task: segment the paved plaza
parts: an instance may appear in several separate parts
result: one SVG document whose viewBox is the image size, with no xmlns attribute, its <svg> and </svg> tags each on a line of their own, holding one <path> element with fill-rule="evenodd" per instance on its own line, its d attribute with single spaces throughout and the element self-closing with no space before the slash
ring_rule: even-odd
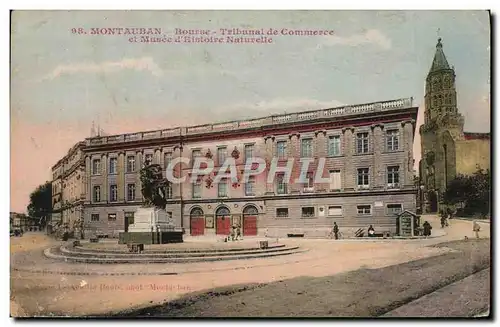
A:
<svg viewBox="0 0 500 327">
<path fill-rule="evenodd" d="M 451 252 L 451 248 L 431 246 L 439 243 L 473 237 L 472 222 L 464 220 L 451 220 L 450 226 L 443 230 L 439 226 L 439 218 L 432 216 L 424 216 L 433 226 L 434 237 L 426 239 L 396 240 L 387 239 L 371 240 L 279 239 L 278 243 L 300 246 L 304 251 L 290 255 L 256 259 L 209 262 L 157 264 L 110 264 L 106 265 L 66 263 L 46 258 L 43 254 L 45 248 L 61 244 L 40 233 L 29 233 L 22 237 L 11 237 L 11 316 L 62 315 L 99 315 L 151 306 L 176 299 L 187 293 L 203 291 L 213 288 L 238 284 L 265 283 L 299 277 L 322 277 L 363 268 L 379 268 Z M 187 238 L 185 244 L 200 246 L 209 240 Z M 489 223 L 481 222 L 481 237 L 489 237 Z M 242 242 L 258 242 L 258 239 L 247 239 Z"/>
</svg>

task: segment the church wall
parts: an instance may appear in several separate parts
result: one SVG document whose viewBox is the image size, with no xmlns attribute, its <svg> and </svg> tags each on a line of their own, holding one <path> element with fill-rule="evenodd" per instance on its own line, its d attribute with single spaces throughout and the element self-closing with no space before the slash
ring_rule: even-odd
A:
<svg viewBox="0 0 500 327">
<path fill-rule="evenodd" d="M 456 142 L 456 157 L 457 159 L 456 164 L 456 168 L 457 174 L 463 174 L 467 175 L 472 174 L 477 170 L 477 165 L 484 169 L 490 169 L 490 140 L 462 140 Z"/>
</svg>

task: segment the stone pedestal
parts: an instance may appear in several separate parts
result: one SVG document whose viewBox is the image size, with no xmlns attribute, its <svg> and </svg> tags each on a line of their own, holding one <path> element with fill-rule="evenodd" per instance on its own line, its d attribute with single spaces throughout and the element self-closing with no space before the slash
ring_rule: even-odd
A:
<svg viewBox="0 0 500 327">
<path fill-rule="evenodd" d="M 182 231 L 176 230 L 176 225 L 173 219 L 169 216 L 165 210 L 153 207 L 141 207 L 134 213 L 134 224 L 128 225 L 128 232 L 123 232 L 119 233 L 119 243 L 122 244 L 134 243 L 147 244 L 155 244 L 178 243 L 183 242 Z"/>
<path fill-rule="evenodd" d="M 134 217 L 134 224 L 129 225 L 128 230 L 130 232 L 146 232 L 169 231 L 174 231 L 176 226 L 172 218 L 168 216 L 167 212 L 165 210 L 153 207 L 141 207 L 135 212 Z"/>
</svg>

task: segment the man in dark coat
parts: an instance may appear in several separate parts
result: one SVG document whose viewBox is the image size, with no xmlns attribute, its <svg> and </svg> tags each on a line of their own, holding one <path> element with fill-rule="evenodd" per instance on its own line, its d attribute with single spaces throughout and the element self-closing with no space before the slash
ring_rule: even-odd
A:
<svg viewBox="0 0 500 327">
<path fill-rule="evenodd" d="M 337 226 L 336 222 L 334 222 L 333 231 L 335 239 L 338 240 L 338 235 L 339 231 L 338 224 Z"/>
<path fill-rule="evenodd" d="M 423 231 L 424 236 L 429 236 L 431 235 L 431 231 L 432 227 L 428 221 L 425 221 L 423 225 L 424 231 L 424 233 Z"/>
</svg>

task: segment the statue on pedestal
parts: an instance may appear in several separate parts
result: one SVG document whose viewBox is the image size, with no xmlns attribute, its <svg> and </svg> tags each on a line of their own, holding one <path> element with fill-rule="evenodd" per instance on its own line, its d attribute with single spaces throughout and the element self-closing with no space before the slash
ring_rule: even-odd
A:
<svg viewBox="0 0 500 327">
<path fill-rule="evenodd" d="M 161 165 L 157 164 L 151 164 L 148 159 L 140 172 L 140 178 L 142 186 L 142 189 L 141 189 L 144 200 L 144 206 L 149 207 L 153 206 L 160 209 L 165 209 L 167 201 L 167 187 L 169 187 L 169 181 L 165 178 L 163 178 Z"/>
</svg>

